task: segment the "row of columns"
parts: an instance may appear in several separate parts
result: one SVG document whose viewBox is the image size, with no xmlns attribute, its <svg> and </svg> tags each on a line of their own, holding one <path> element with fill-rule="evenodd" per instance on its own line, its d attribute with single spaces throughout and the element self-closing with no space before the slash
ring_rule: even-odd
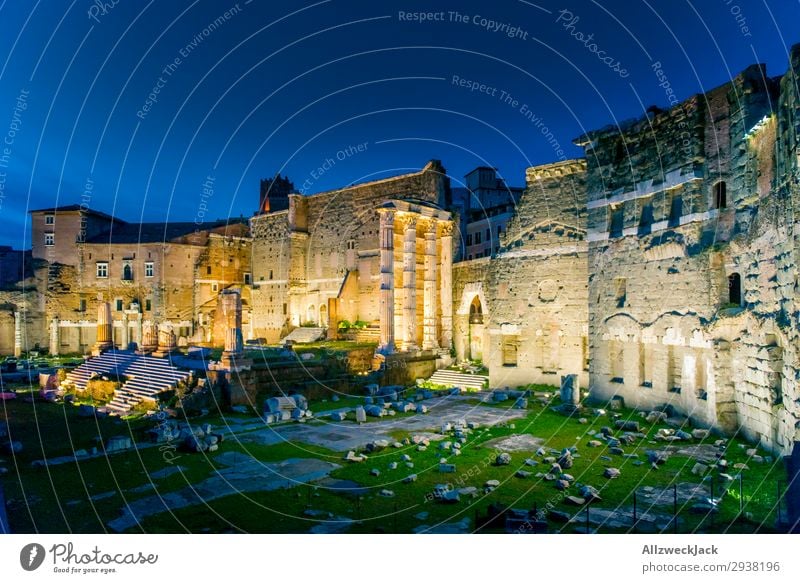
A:
<svg viewBox="0 0 800 583">
<path fill-rule="evenodd" d="M 380 349 L 383 353 L 394 352 L 398 339 L 404 350 L 417 350 L 417 231 L 419 225 L 424 231 L 422 349 L 429 350 L 442 348 L 449 349 L 452 341 L 452 292 L 450 288 L 452 280 L 452 222 L 409 212 L 401 212 L 390 209 L 379 209 L 380 221 L 379 239 L 380 247 L 380 324 L 381 328 Z M 402 251 L 403 268 L 402 275 L 402 315 L 399 339 L 395 337 L 395 229 L 401 230 L 403 244 Z M 440 305 L 441 335 L 437 338 L 437 309 Z M 441 285 L 437 291 L 437 278 Z"/>
</svg>

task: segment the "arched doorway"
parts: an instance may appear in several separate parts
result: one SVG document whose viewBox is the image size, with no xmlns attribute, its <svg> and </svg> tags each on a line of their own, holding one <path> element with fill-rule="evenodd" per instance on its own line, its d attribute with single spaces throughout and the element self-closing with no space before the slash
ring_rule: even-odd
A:
<svg viewBox="0 0 800 583">
<path fill-rule="evenodd" d="M 319 306 L 319 323 L 320 327 L 327 327 L 328 323 L 327 306 L 323 304 Z"/>
<path fill-rule="evenodd" d="M 306 324 L 317 324 L 317 310 L 315 305 L 312 304 L 307 307 Z"/>
<path fill-rule="evenodd" d="M 480 297 L 476 295 L 470 304 L 469 311 L 469 340 L 468 344 L 469 350 L 468 358 L 471 360 L 483 360 L 484 312 Z"/>
</svg>

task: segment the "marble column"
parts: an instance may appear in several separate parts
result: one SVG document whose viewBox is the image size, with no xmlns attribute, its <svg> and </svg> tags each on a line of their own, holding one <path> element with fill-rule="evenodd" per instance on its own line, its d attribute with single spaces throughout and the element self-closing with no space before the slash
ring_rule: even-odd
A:
<svg viewBox="0 0 800 583">
<path fill-rule="evenodd" d="M 394 222 L 395 212 L 388 210 L 379 210 L 380 218 L 380 232 L 379 236 L 380 256 L 380 338 L 379 352 L 390 353 L 394 351 L 395 345 L 395 332 L 394 327 L 395 317 L 394 310 L 395 306 L 394 301 Z"/>
<path fill-rule="evenodd" d="M 221 294 L 221 304 L 225 326 L 225 340 L 223 358 L 229 358 L 234 359 L 243 354 L 242 317 L 242 309 L 241 298 L 237 290 L 224 290 Z"/>
<path fill-rule="evenodd" d="M 406 216 L 405 222 L 403 257 L 403 350 L 412 350 L 416 349 L 417 324 L 416 319 L 416 270 L 417 216 Z"/>
<path fill-rule="evenodd" d="M 429 350 L 438 348 L 436 329 L 436 318 L 437 296 L 436 284 L 437 280 L 437 243 L 436 239 L 437 229 L 437 222 L 434 218 L 425 222 L 424 275 L 423 300 L 423 349 Z"/>
<path fill-rule="evenodd" d="M 107 302 L 102 302 L 98 308 L 96 342 L 93 349 L 93 354 L 97 355 L 114 347 L 113 342 L 113 336 L 111 312 L 110 304 Z"/>
<path fill-rule="evenodd" d="M 441 317 L 441 347 L 446 350 L 450 350 L 453 338 L 453 315 L 452 292 L 452 248 L 453 240 L 452 236 L 453 226 L 453 221 L 439 221 L 440 229 L 440 295 Z"/>
<path fill-rule="evenodd" d="M 51 320 L 50 324 L 49 349 L 49 356 L 57 356 L 59 353 L 59 321 L 57 317 Z"/>
<path fill-rule="evenodd" d="M 14 357 L 20 357 L 22 353 L 23 349 L 23 345 L 22 322 L 22 312 L 18 311 L 14 311 Z"/>
</svg>

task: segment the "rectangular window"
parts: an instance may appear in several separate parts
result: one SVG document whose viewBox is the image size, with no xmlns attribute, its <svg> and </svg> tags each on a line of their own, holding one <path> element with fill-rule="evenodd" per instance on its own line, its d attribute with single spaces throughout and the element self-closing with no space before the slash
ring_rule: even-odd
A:
<svg viewBox="0 0 800 583">
<path fill-rule="evenodd" d="M 466 242 L 467 246 L 471 246 L 473 243 L 473 238 L 471 234 L 468 234 L 467 237 Z"/>
<path fill-rule="evenodd" d="M 122 311 L 123 309 L 123 300 L 121 299 L 117 299 L 116 302 L 116 311 Z"/>
<path fill-rule="evenodd" d="M 79 307 L 79 311 L 81 312 L 85 312 L 86 310 L 86 300 L 84 299 L 80 299 Z"/>
<path fill-rule="evenodd" d="M 45 246 L 53 246 L 54 244 L 54 233 L 45 233 L 44 236 L 44 242 Z"/>
<path fill-rule="evenodd" d="M 45 224 L 48 225 L 54 225 L 54 219 L 55 219 L 54 215 L 46 215 L 45 218 Z"/>
<path fill-rule="evenodd" d="M 613 205 L 610 207 L 609 222 L 609 238 L 617 238 L 621 237 L 623 233 L 624 217 L 622 205 Z"/>
<path fill-rule="evenodd" d="M 475 243 L 476 245 L 481 243 L 482 241 L 482 234 L 481 232 L 477 232 L 476 234 L 475 232 Z"/>
<path fill-rule="evenodd" d="M 152 305 L 151 303 L 151 299 L 146 299 L 145 302 L 145 311 L 151 311 L 151 307 Z"/>
<path fill-rule="evenodd" d="M 244 272 L 244 281 L 245 285 L 250 285 L 251 283 L 251 274 L 246 272 L 245 274 Z"/>
<path fill-rule="evenodd" d="M 154 262 L 145 262 L 145 277 L 153 277 L 154 275 Z"/>
<path fill-rule="evenodd" d="M 212 282 L 211 287 L 212 292 L 217 292 L 218 290 L 218 285 L 217 283 L 213 283 Z"/>
<path fill-rule="evenodd" d="M 653 207 L 652 198 L 643 204 L 642 208 L 638 233 L 640 236 L 649 234 L 651 231 L 653 220 Z"/>
<path fill-rule="evenodd" d="M 206 271 L 207 275 L 211 275 L 212 271 L 212 267 L 209 265 L 208 264 Z"/>
<path fill-rule="evenodd" d="M 504 338 L 502 345 L 502 358 L 503 366 L 508 367 L 517 367 L 517 351 L 518 343 L 516 337 L 512 338 Z"/>
<path fill-rule="evenodd" d="M 491 229 L 489 228 L 487 228 L 485 232 L 485 239 L 488 243 L 491 239 Z"/>
<path fill-rule="evenodd" d="M 682 198 L 680 195 L 674 195 L 671 200 L 670 205 L 670 210 L 668 220 L 668 227 L 671 228 L 679 227 L 683 209 Z"/>
<path fill-rule="evenodd" d="M 108 262 L 98 262 L 96 265 L 96 278 L 108 278 Z"/>
</svg>

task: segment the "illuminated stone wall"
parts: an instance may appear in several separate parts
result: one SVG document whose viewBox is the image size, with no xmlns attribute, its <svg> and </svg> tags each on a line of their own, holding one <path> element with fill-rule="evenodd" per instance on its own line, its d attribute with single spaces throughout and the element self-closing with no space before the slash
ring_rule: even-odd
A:
<svg viewBox="0 0 800 583">
<path fill-rule="evenodd" d="M 728 84 L 688 100 L 667 111 L 651 111 L 647 118 L 590 133 L 576 141 L 585 147 L 588 164 L 590 381 L 593 395 L 604 400 L 621 394 L 628 405 L 648 409 L 667 403 L 701 423 L 740 431 L 776 450 L 790 451 L 800 413 L 796 383 L 798 338 L 795 302 L 797 279 L 797 245 L 793 199 L 797 194 L 797 154 L 798 106 L 796 76 L 800 53 L 795 47 L 792 68 L 782 81 L 770 80 L 760 66 L 750 67 Z"/>
<path fill-rule="evenodd" d="M 488 367 L 491 386 L 496 387 L 513 387 L 531 383 L 558 385 L 563 374 L 578 374 L 584 387 L 588 379 L 587 302 L 587 267 L 585 163 L 582 159 L 529 168 L 526 174 L 527 187 L 505 232 L 500 236 L 501 250 L 495 257 L 462 262 L 454 265 L 454 314 L 455 348 L 458 360 L 480 360 Z"/>
<path fill-rule="evenodd" d="M 339 313 L 341 318 L 365 321 L 377 330 L 380 322 L 380 284 L 381 280 L 378 205 L 389 199 L 416 200 L 423 204 L 444 205 L 449 194 L 449 182 L 440 163 L 434 160 L 417 172 L 312 195 L 289 194 L 289 210 L 252 217 L 254 286 L 253 295 L 253 335 L 274 342 L 296 327 L 311 324 L 325 327 L 329 324 L 330 300 L 342 301 Z M 357 282 L 343 286 L 347 274 Z M 423 251 L 420 246 L 419 261 L 422 266 Z M 420 283 L 420 299 L 424 292 Z"/>
</svg>

